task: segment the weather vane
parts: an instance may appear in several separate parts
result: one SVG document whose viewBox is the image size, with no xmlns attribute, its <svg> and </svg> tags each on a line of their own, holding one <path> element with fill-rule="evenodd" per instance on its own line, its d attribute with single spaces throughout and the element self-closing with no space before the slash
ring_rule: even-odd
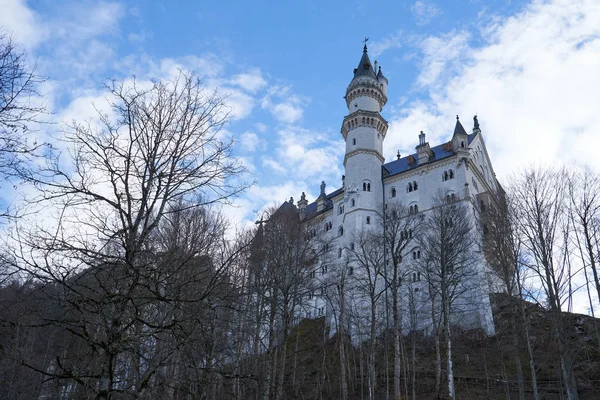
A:
<svg viewBox="0 0 600 400">
<path fill-rule="evenodd" d="M 363 42 L 366 46 L 368 40 L 370 39 L 367 37 L 365 37 L 363 41 Z"/>
</svg>

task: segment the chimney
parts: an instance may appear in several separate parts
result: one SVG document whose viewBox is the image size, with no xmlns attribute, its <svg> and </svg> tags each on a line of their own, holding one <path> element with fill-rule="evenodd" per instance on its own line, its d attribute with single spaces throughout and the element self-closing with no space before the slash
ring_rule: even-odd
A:
<svg viewBox="0 0 600 400">
<path fill-rule="evenodd" d="M 431 156 L 431 150 L 429 145 L 426 141 L 426 135 L 422 130 L 419 135 L 419 145 L 416 147 L 418 159 L 418 164 L 420 165 L 424 164 L 428 162 Z"/>
<path fill-rule="evenodd" d="M 305 191 L 304 193 L 303 191 L 300 199 L 297 203 L 297 205 L 299 212 L 300 220 L 304 220 L 306 215 L 306 208 L 308 204 L 308 202 L 306 199 Z"/>
</svg>

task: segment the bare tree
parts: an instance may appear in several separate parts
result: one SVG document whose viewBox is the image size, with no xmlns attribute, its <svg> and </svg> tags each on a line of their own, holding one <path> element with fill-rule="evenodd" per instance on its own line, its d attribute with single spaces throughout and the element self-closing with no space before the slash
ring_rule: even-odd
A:
<svg viewBox="0 0 600 400">
<path fill-rule="evenodd" d="M 600 178 L 589 169 L 584 169 L 572 175 L 569 187 L 572 215 L 574 223 L 577 228 L 574 232 L 577 246 L 579 248 L 586 278 L 586 286 L 590 286 L 587 271 L 588 266 L 591 270 L 592 274 L 592 283 L 595 288 L 598 301 L 600 301 L 600 276 L 598 270 L 598 258 L 600 255 L 597 251 L 599 247 L 599 238 L 595 224 L 600 218 Z M 593 314 L 594 306 L 590 301 L 590 307 Z"/>
<path fill-rule="evenodd" d="M 470 208 L 470 203 L 464 201 L 446 201 L 445 197 L 440 193 L 433 200 L 433 207 L 425 213 L 423 225 L 418 240 L 421 256 L 419 260 L 419 266 L 424 275 L 429 287 L 431 300 L 438 299 L 441 310 L 442 322 L 446 348 L 448 395 L 451 400 L 455 398 L 453 367 L 451 324 L 451 316 L 456 311 L 464 312 L 467 303 L 464 299 L 466 293 L 470 291 L 477 291 L 476 287 L 478 272 L 475 265 L 480 261 L 474 252 L 477 242 L 477 238 L 474 232 L 474 218 Z"/>
<path fill-rule="evenodd" d="M 507 198 L 506 193 L 502 191 L 489 198 L 489 202 L 483 200 L 478 204 L 484 232 L 483 242 L 486 259 L 489 263 L 492 271 L 502 285 L 502 290 L 512 296 L 516 296 L 520 300 L 514 303 L 515 307 L 510 314 L 510 324 L 512 332 L 513 348 L 513 357 L 515 361 L 520 400 L 525 398 L 523 374 L 519 350 L 519 332 L 518 315 L 521 317 L 525 332 L 525 338 L 530 358 L 530 364 L 532 387 L 535 400 L 539 399 L 537 384 L 537 378 L 531 342 L 529 332 L 529 320 L 526 314 L 522 291 L 522 272 L 524 255 L 522 249 L 521 238 L 518 234 L 516 210 L 513 203 Z"/>
<path fill-rule="evenodd" d="M 155 233 L 165 217 L 188 210 L 199 209 L 212 203 L 225 202 L 246 186 L 235 181 L 243 170 L 230 155 L 232 142 L 222 140 L 220 130 L 227 121 L 227 111 L 217 93 L 207 92 L 193 73 L 181 72 L 174 80 L 141 85 L 114 81 L 108 86 L 114 118 L 104 114 L 99 115 L 99 125 L 76 124 L 65 132 L 65 145 L 71 149 L 72 159 L 50 161 L 36 174 L 25 171 L 20 176 L 40 189 L 34 204 L 55 207 L 61 211 L 52 228 L 42 226 L 26 229 L 20 224 L 14 236 L 16 244 L 6 260 L 48 286 L 60 288 L 52 297 L 64 305 L 61 316 L 47 321 L 73 336 L 89 363 L 76 366 L 60 362 L 38 372 L 82 386 L 85 392 L 110 398 L 120 393 L 141 393 L 153 383 L 163 356 L 159 348 L 150 346 L 152 340 L 173 326 L 174 313 L 165 312 L 166 303 L 172 304 L 163 267 L 168 258 L 163 248 L 154 244 Z M 208 255 L 184 253 L 173 268 L 180 282 L 189 264 L 195 264 L 209 280 L 221 276 L 237 253 L 224 247 L 219 258 Z M 131 365 L 138 365 L 135 375 L 130 373 Z"/>
<path fill-rule="evenodd" d="M 12 38 L 0 29 L 0 173 L 6 177 L 14 175 L 27 166 L 28 158 L 35 155 L 36 151 L 46 144 L 28 140 L 28 133 L 31 124 L 39 122 L 38 117 L 46 111 L 39 101 L 38 85 L 43 82 L 42 78 L 35 73 L 35 65 L 28 66 L 25 53 L 19 49 L 13 38 Z M 0 217 L 6 217 L 10 215 L 9 210 L 3 210 Z"/>
<path fill-rule="evenodd" d="M 390 259 L 383 262 L 390 265 L 391 271 L 385 271 L 386 286 L 390 292 L 394 338 L 394 399 L 400 399 L 402 395 L 400 385 L 401 373 L 402 345 L 401 347 L 402 334 L 399 298 L 402 280 L 408 269 L 403 268 L 402 262 L 410 244 L 414 243 L 413 239 L 418 233 L 422 219 L 401 203 L 396 202 L 387 205 L 387 207 L 379 212 L 380 223 L 383 227 L 384 255 Z"/>
<path fill-rule="evenodd" d="M 577 382 L 573 369 L 573 356 L 567 342 L 567 334 L 563 314 L 563 306 L 570 301 L 572 294 L 571 281 L 573 274 L 570 267 L 568 246 L 570 229 L 570 222 L 568 218 L 568 173 L 564 170 L 529 169 L 517 176 L 512 183 L 510 190 L 518 214 L 519 232 L 523 238 L 523 244 L 533 260 L 528 266 L 539 280 L 546 298 L 546 303 L 550 311 L 554 336 L 558 344 L 563 383 L 569 400 L 578 400 Z"/>
<path fill-rule="evenodd" d="M 317 261 L 322 252 L 319 235 L 310 223 L 302 223 L 295 207 L 290 200 L 278 208 L 269 210 L 260 234 L 260 240 L 255 249 L 258 254 L 258 270 L 254 272 L 258 290 L 264 290 L 257 297 L 264 297 L 264 304 L 258 311 L 267 313 L 265 324 L 268 328 L 266 354 L 270 361 L 266 377 L 267 387 L 264 393 L 264 398 L 283 399 L 288 368 L 288 338 L 295 319 L 308 308 L 312 308 L 311 301 L 314 297 L 315 285 L 314 273 Z"/>
<path fill-rule="evenodd" d="M 352 287 L 360 297 L 368 299 L 368 308 L 369 315 L 365 318 L 361 305 L 356 318 L 361 320 L 357 325 L 365 319 L 368 323 L 369 327 L 367 359 L 368 369 L 368 387 L 369 399 L 376 399 L 376 343 L 378 332 L 378 322 L 381 318 L 380 314 L 382 297 L 385 292 L 384 273 L 384 248 L 381 233 L 369 228 L 356 233 L 352 239 L 352 244 L 349 251 L 349 260 L 354 269 L 354 281 Z"/>
</svg>

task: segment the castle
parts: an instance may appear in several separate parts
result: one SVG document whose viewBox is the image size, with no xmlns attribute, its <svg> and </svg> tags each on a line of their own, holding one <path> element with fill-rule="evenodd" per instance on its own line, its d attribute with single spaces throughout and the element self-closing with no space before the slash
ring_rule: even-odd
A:
<svg viewBox="0 0 600 400">
<path fill-rule="evenodd" d="M 443 193 L 448 200 L 469 202 L 475 229 L 483 231 L 479 214 L 491 197 L 501 189 L 496 179 L 476 116 L 471 134 L 466 131 L 457 116 L 452 136 L 448 142 L 433 146 L 427 142 L 425 133 L 421 132 L 415 153 L 386 162 L 383 153 L 383 143 L 388 132 L 388 122 L 382 117 L 381 112 L 387 101 L 387 80 L 379 67 L 371 65 L 366 44 L 362 56 L 345 93 L 348 115 L 344 117 L 341 128 L 346 148 L 343 164 L 345 171 L 341 187 L 327 194 L 325 182 L 321 184 L 320 196 L 309 205 L 304 192 L 295 206 L 292 199 L 284 205 L 295 209 L 303 223 L 322 226 L 322 234 L 330 238 L 330 245 L 333 258 L 342 258 L 344 252 L 355 245 L 349 243 L 354 234 L 373 224 L 382 208 L 394 202 L 402 202 L 413 213 L 427 213 L 436 194 Z M 495 333 L 489 299 L 492 286 L 489 270 L 483 251 L 479 247 L 477 265 L 483 285 L 479 285 L 467 296 L 474 302 L 474 308 L 469 309 L 467 317 L 455 322 L 467 328 L 479 328 L 490 334 Z M 312 293 L 303 300 L 299 318 L 313 318 L 326 316 L 333 328 L 336 313 L 331 302 L 326 300 L 322 289 L 321 293 Z M 323 283 L 332 272 L 333 266 L 322 265 L 315 268 L 314 279 Z M 405 285 L 405 291 L 425 291 L 419 275 L 414 274 L 409 285 Z M 427 332 L 428 324 L 425 317 L 419 328 Z M 421 254 L 419 250 L 411 248 L 414 258 Z"/>
</svg>

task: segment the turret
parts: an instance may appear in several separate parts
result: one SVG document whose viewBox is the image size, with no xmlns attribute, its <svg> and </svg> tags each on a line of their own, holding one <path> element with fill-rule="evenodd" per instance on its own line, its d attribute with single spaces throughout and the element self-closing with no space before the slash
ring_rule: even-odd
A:
<svg viewBox="0 0 600 400">
<path fill-rule="evenodd" d="M 369 111 L 380 112 L 387 101 L 387 80 L 383 75 L 381 68 L 376 72 L 373 67 L 369 58 L 367 47 L 365 44 L 363 51 L 358 67 L 354 69 L 354 75 L 352 80 L 347 88 L 345 97 L 348 109 L 350 113 L 360 109 Z"/>
<path fill-rule="evenodd" d="M 457 114 L 456 119 L 456 123 L 452 139 L 452 144 L 454 149 L 457 153 L 464 152 L 468 152 L 468 135 L 461 123 Z"/>
</svg>

